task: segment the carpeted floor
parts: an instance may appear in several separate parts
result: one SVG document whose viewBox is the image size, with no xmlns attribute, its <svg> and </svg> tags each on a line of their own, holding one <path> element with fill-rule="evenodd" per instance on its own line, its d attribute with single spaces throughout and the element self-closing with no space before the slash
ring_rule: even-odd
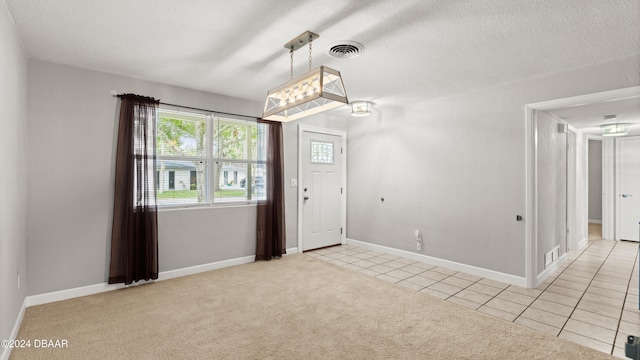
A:
<svg viewBox="0 0 640 360">
<path fill-rule="evenodd" d="M 156 283 L 28 308 L 17 339 L 67 340 L 67 348 L 37 348 L 14 349 L 9 359 L 348 359 L 608 359 L 609 355 L 453 304 L 374 278 L 318 260 L 308 255 L 300 254 L 269 262 L 253 263 Z"/>
</svg>

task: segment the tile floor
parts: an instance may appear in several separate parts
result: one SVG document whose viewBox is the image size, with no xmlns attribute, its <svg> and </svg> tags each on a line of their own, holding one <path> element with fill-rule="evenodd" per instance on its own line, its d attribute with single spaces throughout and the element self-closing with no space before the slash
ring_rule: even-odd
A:
<svg viewBox="0 0 640 360">
<path fill-rule="evenodd" d="M 638 282 L 637 243 L 593 240 L 584 249 L 570 252 L 563 266 L 536 289 L 528 289 L 404 258 L 347 245 L 331 247 L 308 252 L 311 256 L 433 296 L 509 321 L 581 344 L 624 359 L 624 346 L 627 335 L 640 335 L 640 312 L 638 308 Z"/>
</svg>

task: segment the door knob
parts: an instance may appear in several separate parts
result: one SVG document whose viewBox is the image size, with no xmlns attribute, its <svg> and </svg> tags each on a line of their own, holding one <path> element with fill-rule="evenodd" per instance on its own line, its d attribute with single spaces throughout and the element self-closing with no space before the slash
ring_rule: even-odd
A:
<svg viewBox="0 0 640 360">
<path fill-rule="evenodd" d="M 632 197 L 632 194 L 622 194 L 622 196 L 623 198 Z"/>
<path fill-rule="evenodd" d="M 310 198 L 307 196 L 306 196 L 302 199 L 307 200 Z"/>
</svg>

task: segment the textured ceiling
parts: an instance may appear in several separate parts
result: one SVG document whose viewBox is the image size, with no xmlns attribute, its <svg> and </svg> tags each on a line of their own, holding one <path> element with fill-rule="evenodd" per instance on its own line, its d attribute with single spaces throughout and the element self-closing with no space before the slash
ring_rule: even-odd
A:
<svg viewBox="0 0 640 360">
<path fill-rule="evenodd" d="M 369 99 L 380 105 L 392 103 L 407 104 L 635 55 L 640 53 L 640 0 L 454 0 L 440 1 L 418 0 L 334 0 L 312 1 L 290 0 L 246 0 L 228 1 L 206 0 L 5 0 L 30 57 L 248 99 L 263 101 L 267 90 L 289 79 L 289 55 L 283 44 L 308 29 L 321 35 L 313 44 L 313 65 L 323 64 L 341 70 L 350 99 Z M 360 57 L 353 59 L 334 59 L 327 54 L 329 45 L 342 39 L 361 42 L 367 50 Z M 295 75 L 308 70 L 308 50 L 304 48 L 295 53 Z"/>
</svg>

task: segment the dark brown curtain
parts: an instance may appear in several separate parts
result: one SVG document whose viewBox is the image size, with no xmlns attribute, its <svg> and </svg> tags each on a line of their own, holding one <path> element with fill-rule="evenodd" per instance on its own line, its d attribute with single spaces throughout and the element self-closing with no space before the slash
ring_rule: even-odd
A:
<svg viewBox="0 0 640 360">
<path fill-rule="evenodd" d="M 286 243 L 284 209 L 284 195 L 283 132 L 281 123 L 258 119 L 258 124 L 266 124 L 267 131 L 266 158 L 266 176 L 265 180 L 266 194 L 266 200 L 259 201 L 257 206 L 256 249 L 256 261 L 261 260 L 270 260 L 275 257 L 280 257 L 286 253 L 285 247 Z"/>
<path fill-rule="evenodd" d="M 141 96 L 128 94 L 120 96 L 121 101 L 116 158 L 114 210 L 111 244 L 109 283 L 122 283 L 129 284 L 140 280 L 158 279 L 157 211 L 155 177 L 156 117 L 159 100 Z"/>
</svg>

